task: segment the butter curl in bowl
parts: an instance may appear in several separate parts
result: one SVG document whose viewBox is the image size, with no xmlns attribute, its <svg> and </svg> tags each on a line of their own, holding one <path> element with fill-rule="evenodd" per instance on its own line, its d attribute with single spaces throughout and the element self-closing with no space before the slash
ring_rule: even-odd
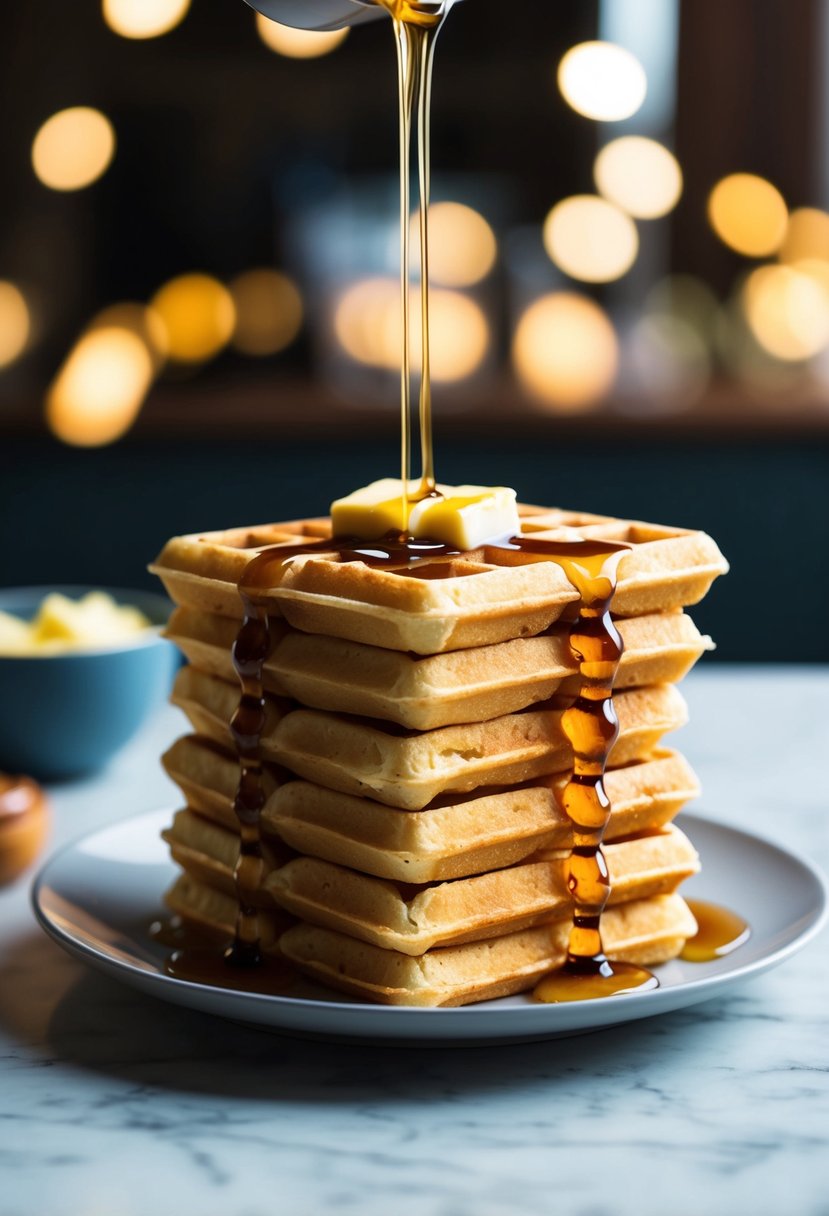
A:
<svg viewBox="0 0 829 1216">
<path fill-rule="evenodd" d="M 0 589 L 0 769 L 27 772 L 41 778 L 76 777 L 100 769 L 130 739 L 166 697 L 178 662 L 176 649 L 159 635 L 170 608 L 164 597 L 145 592 L 78 587 Z"/>
</svg>

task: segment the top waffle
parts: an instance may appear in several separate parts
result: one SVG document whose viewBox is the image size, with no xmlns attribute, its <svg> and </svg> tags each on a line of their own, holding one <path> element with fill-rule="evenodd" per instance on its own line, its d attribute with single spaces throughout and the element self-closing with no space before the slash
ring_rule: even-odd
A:
<svg viewBox="0 0 829 1216">
<path fill-rule="evenodd" d="M 362 561 L 341 561 L 335 550 L 294 557 L 286 562 L 279 584 L 263 594 L 274 616 L 282 616 L 295 628 L 390 649 L 427 655 L 536 635 L 549 627 L 579 596 L 555 561 L 488 544 L 455 558 L 434 558 L 403 568 L 375 568 Z M 728 566 L 714 541 L 703 533 L 607 517 L 522 507 L 522 534 L 537 539 L 562 539 L 564 528 L 586 538 L 629 543 L 632 550 L 621 559 L 613 608 L 617 616 L 633 616 L 683 607 L 698 602 Z M 174 602 L 186 607 L 238 618 L 243 610 L 237 586 L 249 561 L 266 547 L 323 539 L 330 535 L 330 521 L 317 519 L 185 536 L 170 539 L 151 569 L 160 577 Z"/>
</svg>

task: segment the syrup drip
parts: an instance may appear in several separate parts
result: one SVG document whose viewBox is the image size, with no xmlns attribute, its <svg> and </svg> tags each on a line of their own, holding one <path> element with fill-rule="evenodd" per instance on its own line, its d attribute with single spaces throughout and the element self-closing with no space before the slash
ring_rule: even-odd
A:
<svg viewBox="0 0 829 1216">
<path fill-rule="evenodd" d="M 268 549 L 255 556 L 245 569 L 238 587 L 244 610 L 243 622 L 232 648 L 233 665 L 241 685 L 241 698 L 229 724 L 240 765 L 240 775 L 234 801 L 234 810 L 240 827 L 240 850 L 234 872 L 238 909 L 234 940 L 225 953 L 225 960 L 232 968 L 259 968 L 263 962 L 260 940 L 259 919 L 255 901 L 262 884 L 265 872 L 261 827 L 261 814 L 266 800 L 261 753 L 261 738 L 265 723 L 266 705 L 262 680 L 263 668 L 273 646 L 267 607 L 258 595 L 264 573 L 273 562 L 272 551 Z"/>
<path fill-rule="evenodd" d="M 703 901 L 689 899 L 687 903 L 698 924 L 697 934 L 687 941 L 680 955 L 681 960 L 697 963 L 711 962 L 730 953 L 746 942 L 752 933 L 747 922 L 731 910 Z"/>
<path fill-rule="evenodd" d="M 623 651 L 623 643 L 610 617 L 618 564 L 630 546 L 599 541 L 579 540 L 556 542 L 516 538 L 509 546 L 541 555 L 559 564 L 581 597 L 579 616 L 570 628 L 569 644 L 579 665 L 580 685 L 578 695 L 562 716 L 562 729 L 571 744 L 574 758 L 572 775 L 562 794 L 562 804 L 573 825 L 573 840 L 568 869 L 568 886 L 574 906 L 567 958 L 562 968 L 541 979 L 533 994 L 537 1000 L 550 1003 L 600 998 L 658 985 L 654 976 L 645 969 L 611 961 L 604 955 L 600 927 L 601 916 L 611 890 L 601 843 L 612 808 L 603 783 L 607 761 L 619 730 L 612 694 L 614 680 Z"/>
</svg>

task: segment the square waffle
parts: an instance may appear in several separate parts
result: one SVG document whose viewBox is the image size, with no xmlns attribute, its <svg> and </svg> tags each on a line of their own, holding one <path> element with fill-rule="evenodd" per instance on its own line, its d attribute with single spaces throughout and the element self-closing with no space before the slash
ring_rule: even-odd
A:
<svg viewBox="0 0 829 1216">
<path fill-rule="evenodd" d="M 517 865 L 475 876 L 436 884 L 402 884 L 376 878 L 313 858 L 299 857 L 270 873 L 264 884 L 276 903 L 303 921 L 342 932 L 362 941 L 418 957 L 433 947 L 495 937 L 506 932 L 570 918 L 573 906 L 567 885 L 569 852 L 537 855 Z M 605 853 L 611 885 L 609 906 L 675 891 L 679 884 L 698 870 L 698 856 L 683 833 L 673 825 L 658 832 L 606 846 Z"/>
<path fill-rule="evenodd" d="M 446 727 L 424 732 L 409 732 L 390 724 L 314 710 L 290 709 L 265 696 L 265 725 L 259 745 L 263 758 L 284 766 L 295 774 L 342 792 L 367 796 L 400 809 L 418 810 L 449 791 L 465 792 L 484 786 L 521 782 L 569 768 L 573 754 L 560 726 L 562 708 L 555 705 L 529 709 L 485 722 Z M 614 698 L 620 729 L 610 762 L 617 767 L 646 757 L 666 733 L 683 725 L 688 718 L 684 699 L 671 684 L 623 691 Z M 183 667 L 176 678 L 171 700 L 183 710 L 197 731 L 223 746 L 231 745 L 229 723 L 239 701 L 238 689 L 229 682 Z"/>
<path fill-rule="evenodd" d="M 557 563 L 489 544 L 458 557 L 427 560 L 410 568 L 380 569 L 360 561 L 340 561 L 334 550 L 296 557 L 286 562 L 277 585 L 262 595 L 274 613 L 299 630 L 424 655 L 538 635 L 579 598 Z M 728 565 L 713 540 L 704 533 L 613 518 L 523 507 L 522 536 L 555 539 L 575 533 L 587 538 L 630 543 L 631 549 L 620 563 L 614 611 L 620 617 L 670 610 L 698 602 Z M 169 541 L 152 567 L 176 604 L 237 619 L 242 611 L 237 586 L 250 560 L 267 547 L 325 540 L 330 534 L 330 520 L 318 519 L 181 536 Z"/>
<path fill-rule="evenodd" d="M 264 829 L 300 853 L 336 862 L 378 877 L 413 883 L 435 882 L 498 869 L 524 859 L 540 849 L 570 849 L 573 828 L 558 799 L 566 781 L 565 775 L 504 789 L 484 789 L 465 795 L 447 795 L 420 811 L 404 811 L 303 781 L 289 781 L 274 791 L 263 812 Z M 605 837 L 608 842 L 664 827 L 700 789 L 688 763 L 675 751 L 656 751 L 645 761 L 609 771 L 604 783 L 613 808 Z"/>
<path fill-rule="evenodd" d="M 283 955 L 309 976 L 359 997 L 389 1004 L 437 1006 L 455 1006 L 530 990 L 540 978 L 564 963 L 570 925 L 561 923 L 530 928 L 483 941 L 436 948 L 416 957 L 374 946 L 338 932 L 305 923 L 296 924 L 280 937 L 280 949 Z M 608 958 L 650 967 L 674 957 L 697 928 L 692 914 L 680 896 L 673 893 L 608 908 L 601 925 Z"/>
<path fill-rule="evenodd" d="M 498 936 L 517 929 L 568 918 L 572 906 L 567 886 L 567 851 L 540 851 L 522 863 L 476 876 L 435 884 L 394 883 L 311 857 L 286 858 L 286 854 L 266 848 L 264 880 L 253 902 L 264 909 L 278 906 L 302 920 L 338 930 L 370 943 L 416 956 L 436 946 Z M 697 854 L 683 833 L 673 826 L 607 846 L 606 857 L 612 886 L 611 905 L 673 892 L 681 882 L 698 870 Z M 170 828 L 163 833 L 175 861 L 197 881 L 235 897 L 233 870 L 239 855 L 239 838 L 187 809 L 177 813 Z"/>
<path fill-rule="evenodd" d="M 416 957 L 366 943 L 342 933 L 306 923 L 291 925 L 283 913 L 260 912 L 261 943 L 265 953 L 279 953 L 310 977 L 365 1000 L 394 1005 L 456 1006 L 518 993 L 532 988 L 542 976 L 561 965 L 565 959 L 569 929 L 566 921 L 521 930 L 486 940 L 436 948 Z M 610 908 L 603 919 L 603 937 L 609 958 L 650 967 L 673 958 L 697 928 L 692 914 L 680 896 L 672 893 L 634 901 Z M 220 944 L 233 939 L 237 903 L 232 898 L 185 873 L 178 878 L 164 898 L 171 911 Z"/>
<path fill-rule="evenodd" d="M 570 848 L 573 829 L 558 800 L 567 778 L 563 775 L 509 788 L 487 788 L 465 795 L 447 795 L 420 811 L 402 811 L 366 798 L 340 793 L 306 781 L 290 780 L 279 783 L 274 771 L 266 770 L 271 792 L 262 816 L 264 836 L 278 839 L 298 853 L 322 858 L 383 878 L 418 883 L 461 877 L 514 864 L 542 848 Z M 605 837 L 607 842 L 664 827 L 699 790 L 697 779 L 684 758 L 675 751 L 656 750 L 646 760 L 609 771 L 604 783 L 613 808 Z M 234 833 L 239 831 L 233 804 L 238 778 L 237 758 L 195 735 L 179 739 L 163 757 L 164 767 L 195 812 Z"/>
<path fill-rule="evenodd" d="M 558 694 L 575 695 L 578 688 L 577 666 L 568 642 L 568 626 L 559 623 L 541 635 L 424 657 L 334 638 L 304 633 L 275 622 L 272 626 L 273 647 L 263 670 L 263 688 L 275 694 L 291 698 L 306 706 L 381 719 L 418 730 L 500 717 Z M 617 624 L 625 648 L 614 685 L 620 689 L 680 681 L 711 643 L 685 613 L 675 611 L 622 619 Z M 236 679 L 230 652 L 239 627 L 239 621 L 189 608 L 177 608 L 170 620 L 165 635 L 177 644 L 194 668 L 232 682 Z"/>
</svg>

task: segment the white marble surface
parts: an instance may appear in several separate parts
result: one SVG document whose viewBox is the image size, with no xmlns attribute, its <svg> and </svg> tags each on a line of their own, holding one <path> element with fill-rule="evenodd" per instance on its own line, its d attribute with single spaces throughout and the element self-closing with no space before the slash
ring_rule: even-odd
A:
<svg viewBox="0 0 829 1216">
<path fill-rule="evenodd" d="M 684 1012 L 590 1036 L 533 1045 L 448 1051 L 335 1046 L 280 1039 L 147 999 L 72 962 L 38 931 L 29 908 L 26 880 L 0 893 L 0 1216 L 313 1216 L 325 1212 L 373 1216 L 513 1216 L 554 1212 L 558 1216 L 719 1216 L 822 1216 L 829 1211 L 829 936 L 824 932 L 804 953 L 734 995 Z M 824 774 L 829 745 L 829 670 L 789 668 L 709 668 L 685 681 L 693 719 L 680 741 L 703 778 L 705 812 L 787 843 L 829 869 L 829 801 Z M 175 713 L 166 710 L 105 775 L 93 782 L 56 789 L 54 846 L 105 822 L 176 800 L 155 756 L 180 727 Z"/>
</svg>

